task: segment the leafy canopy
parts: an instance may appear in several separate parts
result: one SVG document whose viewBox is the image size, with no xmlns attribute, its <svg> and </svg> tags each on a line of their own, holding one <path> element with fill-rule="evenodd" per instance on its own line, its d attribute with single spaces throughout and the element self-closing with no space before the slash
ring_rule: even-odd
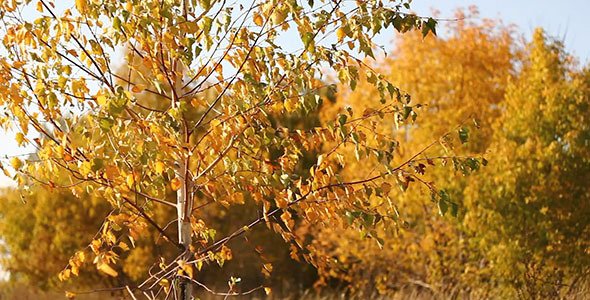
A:
<svg viewBox="0 0 590 300">
<path fill-rule="evenodd" d="M 436 20 L 402 12 L 410 6 L 404 2 L 389 5 L 379 1 L 360 1 L 355 3 L 282 0 L 230 4 L 225 1 L 195 0 L 148 1 L 103 1 L 77 0 L 60 13 L 52 1 L 0 1 L 3 22 L 0 85 L 1 126 L 19 128 L 18 143 L 36 147 L 38 160 L 11 159 L 15 179 L 23 186 L 42 185 L 52 189 L 69 189 L 83 202 L 84 192 L 109 202 L 113 209 L 88 247 L 77 252 L 59 278 L 65 280 L 90 261 L 102 272 L 113 277 L 120 275 L 116 265 L 122 252 L 132 251 L 136 240 L 145 234 L 148 226 L 159 232 L 159 238 L 178 248 L 179 257 L 154 263 L 159 270 L 135 288 L 144 292 L 161 287 L 167 294 L 177 287 L 182 300 L 190 297 L 195 275 L 210 261 L 222 265 L 234 256 L 226 243 L 264 223 L 292 244 L 293 257 L 301 257 L 321 268 L 329 261 L 315 255 L 295 229 L 302 224 L 321 220 L 328 225 L 342 223 L 349 215 L 362 218 L 365 229 L 396 213 L 394 206 L 379 213 L 362 205 L 370 194 L 385 198 L 388 182 L 397 181 L 404 188 L 415 178 L 414 160 L 437 143 L 427 146 L 401 163 L 392 160 L 397 141 L 378 136 L 371 120 L 386 117 L 404 124 L 413 110 L 408 97 L 363 62 L 364 57 L 374 57 L 372 37 L 383 30 L 434 32 Z M 380 108 L 355 115 L 350 110 L 307 130 L 285 120 L 295 116 L 303 118 L 318 109 L 324 99 L 320 91 L 331 85 L 325 75 L 334 73 L 339 81 L 354 89 L 362 75 L 379 91 Z M 201 211 L 215 205 L 230 206 L 256 202 L 262 211 L 249 224 L 237 224 L 233 233 L 221 239 L 203 220 Z M 373 169 L 348 182 L 337 173 L 344 165 L 342 158 L 351 146 L 363 150 L 364 158 L 378 162 Z M 165 229 L 169 226 L 155 218 L 157 205 L 176 211 L 177 237 Z M 282 45 L 281 38 L 295 36 L 300 48 L 293 50 Z M 124 62 L 128 74 L 121 74 L 113 70 L 117 60 Z M 158 96 L 148 102 L 138 99 L 143 93 Z M 165 197 L 169 191 L 177 194 L 176 204 Z M 63 180 L 53 177 L 59 169 L 68 175 Z M 34 6 L 41 16 L 22 13 Z M 230 295 L 239 280 L 230 280 Z M 438 195 L 432 183 L 425 185 Z M 308 161 L 310 153 L 317 157 Z"/>
</svg>

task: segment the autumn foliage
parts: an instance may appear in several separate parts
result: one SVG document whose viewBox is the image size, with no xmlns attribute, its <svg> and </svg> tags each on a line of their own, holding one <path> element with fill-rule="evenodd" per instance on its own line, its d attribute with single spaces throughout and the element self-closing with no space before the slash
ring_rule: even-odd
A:
<svg viewBox="0 0 590 300">
<path fill-rule="evenodd" d="M 437 19 L 408 14 L 409 3 L 299 1 L 271 1 L 230 6 L 224 1 L 76 1 L 65 6 L 43 0 L 26 3 L 0 1 L 3 23 L 0 59 L 0 125 L 18 129 L 17 142 L 35 153 L 2 160 L 2 168 L 19 183 L 18 191 L 6 190 L 0 204 L 0 231 L 4 237 L 5 263 L 12 276 L 45 288 L 77 290 L 109 287 L 114 294 L 151 299 L 190 299 L 191 295 L 300 295 L 305 289 L 328 290 L 341 288 L 360 298 L 395 294 L 410 288 L 433 297 L 511 298 L 539 299 L 572 296 L 584 287 L 590 267 L 588 238 L 589 192 L 588 115 L 590 77 L 561 46 L 538 29 L 529 45 L 521 45 L 516 29 L 491 20 L 475 21 L 477 11 L 460 12 L 445 37 L 436 37 Z M 384 30 L 398 32 L 393 53 L 378 53 L 372 38 Z M 37 9 L 35 18 L 20 13 L 24 9 Z M 283 42 L 296 36 L 296 44 Z"/>
</svg>

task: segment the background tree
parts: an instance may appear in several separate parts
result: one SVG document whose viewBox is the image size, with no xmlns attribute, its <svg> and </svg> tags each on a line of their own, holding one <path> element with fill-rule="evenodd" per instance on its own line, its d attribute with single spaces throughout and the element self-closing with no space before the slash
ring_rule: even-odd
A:
<svg viewBox="0 0 590 300">
<path fill-rule="evenodd" d="M 390 293 L 404 289 L 422 289 L 427 293 L 457 293 L 468 290 L 471 296 L 478 297 L 473 287 L 481 288 L 481 278 L 478 274 L 479 257 L 471 255 L 468 236 L 462 232 L 460 224 L 466 210 L 460 195 L 470 178 L 462 175 L 480 167 L 480 163 L 470 160 L 444 159 L 453 147 L 457 154 L 485 153 L 492 140 L 492 124 L 501 115 L 500 104 L 521 52 L 514 40 L 512 28 L 490 20 L 477 21 L 477 10 L 473 8 L 467 12 L 461 10 L 455 15 L 459 21 L 448 23 L 449 36 L 443 38 L 430 36 L 424 39 L 418 34 L 405 34 L 397 37 L 395 50 L 374 67 L 391 81 L 412 96 L 413 107 L 420 114 L 415 124 L 392 124 L 390 117 L 380 120 L 384 134 L 393 134 L 399 143 L 395 153 L 396 159 L 402 161 L 413 154 L 412 150 L 427 146 L 434 138 L 452 130 L 454 135 L 439 142 L 445 146 L 430 152 L 414 165 L 418 170 L 431 169 L 422 179 L 426 182 L 437 182 L 449 203 L 438 208 L 432 204 L 429 190 L 409 185 L 408 190 L 389 187 L 391 201 L 397 208 L 402 226 L 391 228 L 385 226 L 377 230 L 383 238 L 384 245 L 360 237 L 355 231 L 335 228 L 319 228 L 315 241 L 319 247 L 340 261 L 325 276 L 335 276 L 347 280 L 354 290 L 371 292 L 374 286 L 382 293 Z M 378 95 L 368 87 L 371 83 L 362 81 L 356 91 L 339 93 L 335 107 L 326 111 L 327 118 L 341 107 L 349 104 L 355 111 L 372 110 L 376 104 L 371 100 Z M 343 171 L 343 176 L 354 176 L 357 171 L 370 169 L 372 162 L 362 161 L 357 163 L 353 152 L 345 156 L 349 168 Z M 463 145 L 453 128 L 462 123 L 461 128 L 471 133 L 469 143 Z M 441 218 L 436 212 L 451 212 L 456 204 L 457 217 Z M 446 163 L 455 166 L 458 176 L 450 176 L 448 171 L 440 166 Z M 374 206 L 382 205 L 380 199 L 374 199 Z M 408 111 L 408 118 L 412 118 L 413 111 Z"/>
<path fill-rule="evenodd" d="M 590 191 L 587 185 L 590 175 L 590 156 L 588 145 L 590 141 L 590 127 L 586 116 L 590 107 L 588 69 L 579 70 L 559 42 L 546 37 L 542 30 L 537 29 L 528 48 L 528 55 L 517 78 L 509 86 L 501 106 L 505 111 L 494 125 L 495 132 L 490 150 L 493 154 L 492 165 L 470 182 L 464 192 L 467 211 L 464 222 L 469 231 L 475 238 L 479 250 L 486 254 L 487 266 L 495 281 L 508 287 L 510 292 L 526 299 L 540 299 L 564 297 L 578 289 L 590 270 L 588 251 L 589 224 L 588 220 Z"/>
<path fill-rule="evenodd" d="M 380 92 L 383 107 L 353 120 L 340 113 L 333 122 L 324 122 L 309 130 L 288 126 L 281 117 L 273 120 L 272 113 L 282 116 L 306 115 L 321 103 L 322 73 L 328 68 L 338 74 L 338 79 L 354 89 L 365 64 L 354 56 L 373 56 L 371 36 L 390 26 L 401 32 L 420 27 L 424 35 L 434 30 L 436 20 L 420 18 L 402 11 L 408 4 L 402 3 L 389 7 L 378 1 L 359 2 L 349 6 L 338 2 L 299 3 L 292 1 L 253 2 L 237 6 L 221 1 L 75 1 L 75 8 L 58 13 L 51 1 L 41 0 L 34 3 L 43 16 L 33 19 L 21 13 L 30 3 L 1 2 L 5 54 L 1 57 L 0 104 L 7 117 L 2 119 L 2 126 L 16 125 L 22 132 L 16 136 L 19 143 L 37 146 L 40 162 L 11 159 L 19 184 L 41 184 L 51 188 L 68 188 L 78 197 L 85 191 L 111 203 L 113 211 L 87 249 L 77 252 L 59 277 L 65 281 L 89 260 L 108 276 L 117 277 L 120 272 L 115 265 L 127 247 L 120 246 L 123 241 L 137 254 L 136 240 L 149 234 L 148 226 L 158 231 L 158 238 L 178 248 L 173 260 L 162 257 L 145 281 L 137 286 L 119 287 L 131 293 L 143 293 L 148 299 L 177 292 L 179 299 L 190 299 L 194 283 L 203 287 L 195 275 L 210 263 L 222 265 L 233 257 L 228 242 L 249 232 L 258 224 L 265 224 L 291 243 L 293 256 L 300 256 L 322 269 L 329 261 L 315 254 L 296 229 L 321 218 L 326 225 L 339 224 L 351 209 L 367 220 L 364 229 L 394 210 L 378 212 L 359 205 L 372 188 L 366 184 L 383 185 L 395 178 L 410 178 L 414 156 L 398 164 L 393 164 L 391 142 L 363 145 L 366 136 L 372 139 L 374 130 L 366 127 L 375 117 L 386 115 L 403 116 L 409 109 L 406 98 L 380 75 L 370 70 L 366 75 Z M 215 205 L 235 206 L 247 202 L 257 203 L 262 211 L 247 224 L 236 224 L 233 233 L 221 239 L 205 220 L 203 211 Z M 352 144 L 363 148 L 369 158 L 382 163 L 374 172 L 361 174 L 352 181 L 344 181 L 335 171 L 342 166 L 340 157 Z M 140 82 L 112 71 L 113 56 L 119 49 L 132 49 L 124 59 L 132 71 L 136 57 L 150 70 Z M 171 236 L 164 228 L 171 220 L 159 221 L 158 205 L 176 212 L 177 233 Z M 296 29 L 302 48 L 295 50 L 281 48 L 278 38 Z M 159 96 L 158 104 L 144 105 L 136 99 L 142 91 Z M 69 177 L 65 185 L 54 181 L 55 170 L 63 170 Z M 229 294 L 239 293 L 238 278 L 229 279 Z M 320 154 L 311 167 L 304 164 L 307 153 Z M 216 99 L 208 102 L 205 96 L 210 89 L 216 90 Z M 310 173 L 299 176 L 294 170 L 304 166 Z M 167 201 L 166 194 L 176 192 L 176 202 Z M 335 144 L 329 151 L 321 147 L 322 142 Z M 29 129 L 41 135 L 41 140 L 28 135 Z"/>
<path fill-rule="evenodd" d="M 93 236 L 100 227 L 103 219 L 108 212 L 107 204 L 95 198 L 84 202 L 76 201 L 74 196 L 67 192 L 51 191 L 38 187 L 35 191 L 35 197 L 25 197 L 21 199 L 20 194 L 8 189 L 3 191 L 0 203 L 1 218 L 0 229 L 2 233 L 4 253 L 5 258 L 2 263 L 3 267 L 10 272 L 14 280 L 24 277 L 26 281 L 44 288 L 53 286 L 58 282 L 57 275 L 63 269 L 71 255 L 84 246 L 84 241 Z M 92 272 L 82 277 L 86 284 L 99 281 L 103 284 L 112 284 L 109 279 Z"/>
<path fill-rule="evenodd" d="M 332 228 L 321 228 L 318 236 L 331 238 L 314 240 L 316 247 L 338 260 L 324 274 L 327 278 L 336 276 L 349 282 L 352 289 L 371 292 L 373 285 L 382 293 L 391 293 L 417 286 L 430 296 L 490 298 L 547 298 L 572 297 L 583 285 L 588 274 L 587 249 L 587 223 L 582 216 L 586 214 L 588 156 L 586 152 L 588 140 L 585 112 L 588 108 L 587 70 L 580 70 L 559 44 L 544 37 L 542 31 L 537 31 L 527 49 L 514 42 L 512 29 L 486 20 L 482 23 L 453 23 L 453 34 L 448 38 L 428 38 L 423 41 L 418 37 L 406 34 L 398 39 L 398 47 L 385 66 L 376 66 L 385 74 L 391 73 L 392 81 L 412 94 L 414 101 L 423 104 L 418 124 L 409 127 L 397 138 L 405 141 L 397 154 L 404 157 L 404 146 L 411 148 L 426 144 L 430 135 L 448 130 L 448 121 L 474 117 L 477 123 L 466 123 L 464 127 L 475 133 L 471 143 L 455 148 L 458 153 L 472 151 L 483 152 L 492 165 L 471 177 L 446 179 L 449 175 L 423 161 L 426 168 L 433 168 L 425 181 L 436 181 L 451 201 L 457 204 L 458 218 L 436 218 L 427 192 L 392 192 L 390 196 L 395 200 L 406 226 L 393 229 L 385 227 L 377 229 L 381 236 L 386 236 L 382 251 L 379 244 L 361 237 L 354 231 Z M 360 88 L 353 92 L 341 95 L 337 100 L 356 108 L 370 109 L 372 95 L 369 89 Z M 480 166 L 459 164 L 456 159 L 448 159 L 447 163 L 455 165 L 459 174 Z M 364 162 L 344 171 L 370 168 L 370 162 Z M 444 142 L 447 148 L 460 145 L 458 141 Z M 441 213 L 452 207 L 438 206 Z M 434 157 L 445 157 L 444 149 Z M 441 162 L 429 157 L 434 164 Z"/>
</svg>

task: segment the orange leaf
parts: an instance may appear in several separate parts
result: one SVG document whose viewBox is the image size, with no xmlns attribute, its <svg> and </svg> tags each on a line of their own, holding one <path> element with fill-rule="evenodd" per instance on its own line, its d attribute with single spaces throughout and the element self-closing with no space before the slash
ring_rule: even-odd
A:
<svg viewBox="0 0 590 300">
<path fill-rule="evenodd" d="M 81 13 L 84 14 L 86 10 L 87 6 L 87 4 L 86 0 L 76 0 L 75 2 L 77 10 Z"/>
<path fill-rule="evenodd" d="M 145 88 L 146 87 L 140 84 L 138 84 L 136 85 L 132 88 L 132 92 L 137 93 L 138 93 L 142 92 Z"/>
<path fill-rule="evenodd" d="M 263 23 L 263 19 L 261 15 L 256 13 L 255 15 L 254 13 L 254 23 L 259 26 L 261 26 Z"/>
<path fill-rule="evenodd" d="M 182 185 L 182 181 L 179 178 L 175 178 L 171 180 L 171 186 L 172 190 L 176 191 L 180 189 Z"/>
<path fill-rule="evenodd" d="M 107 166 L 105 173 L 107 179 L 112 180 L 119 176 L 119 172 L 116 166 L 112 165 L 108 165 L 110 166 Z"/>
<path fill-rule="evenodd" d="M 70 162 L 74 160 L 74 159 L 69 153 L 65 153 L 64 155 L 64 159 L 66 162 Z"/>
<path fill-rule="evenodd" d="M 337 29 L 336 33 L 338 40 L 338 41 L 342 41 L 346 35 L 346 34 L 345 30 L 341 27 Z"/>
</svg>

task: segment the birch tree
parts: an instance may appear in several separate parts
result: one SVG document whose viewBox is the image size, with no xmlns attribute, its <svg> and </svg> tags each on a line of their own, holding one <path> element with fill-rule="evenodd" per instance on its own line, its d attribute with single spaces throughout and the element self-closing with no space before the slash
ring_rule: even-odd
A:
<svg viewBox="0 0 590 300">
<path fill-rule="evenodd" d="M 392 160 L 398 143 L 393 136 L 378 134 L 376 118 L 389 118 L 399 124 L 415 119 L 415 107 L 407 96 L 364 62 L 375 57 L 374 35 L 386 30 L 404 32 L 417 29 L 425 35 L 435 30 L 436 20 L 407 13 L 408 2 L 355 1 L 306 1 L 285 0 L 234 2 L 223 0 L 113 1 L 78 0 L 66 4 L 49 0 L 4 1 L 0 1 L 2 44 L 0 55 L 0 125 L 18 130 L 17 143 L 35 148 L 39 159 L 10 158 L 13 171 L 3 167 L 23 187 L 40 184 L 50 189 L 69 189 L 80 199 L 84 191 L 109 202 L 113 208 L 94 237 L 89 236 L 88 247 L 75 252 L 58 278 L 65 281 L 90 264 L 109 276 L 118 277 L 117 264 L 121 252 L 134 251 L 134 242 L 152 226 L 163 240 L 179 249 L 175 259 L 155 261 L 143 284 L 115 288 L 137 297 L 190 299 L 196 291 L 230 296 L 271 290 L 261 287 L 247 291 L 238 290 L 239 278 L 230 278 L 228 291 L 214 291 L 194 278 L 215 263 L 221 266 L 233 256 L 228 243 L 263 223 L 291 245 L 292 257 L 301 258 L 321 269 L 333 261 L 316 254 L 301 232 L 310 222 L 343 227 L 353 217 L 371 237 L 370 228 L 380 222 L 398 219 L 395 204 L 386 196 L 392 181 L 403 188 L 415 181 L 431 189 L 434 199 L 447 206 L 432 183 L 416 181 L 416 172 L 425 172 L 415 161 L 438 144 L 438 139 L 399 164 Z M 361 75 L 379 92 L 379 108 L 356 113 L 349 109 L 311 129 L 304 130 L 287 122 L 290 117 L 304 117 L 317 110 L 324 100 L 320 91 L 330 86 L 333 79 L 354 90 Z M 257 203 L 261 211 L 248 224 L 236 224 L 234 233 L 220 238 L 199 215 L 211 206 L 235 206 L 246 202 Z M 361 154 L 356 158 L 378 162 L 377 166 L 349 181 L 337 174 L 346 164 L 342 157 L 353 147 Z M 156 221 L 154 214 L 158 205 L 176 211 L 176 231 Z M 364 200 L 373 193 L 389 202 L 388 209 L 376 211 Z M 114 72 L 114 64 L 123 61 L 128 74 Z M 66 172 L 69 179 L 57 181 L 53 175 L 60 170 Z M 176 191 L 176 203 L 165 199 L 166 191 Z M 154 101 L 139 100 L 141 94 L 157 95 Z M 140 78 L 130 76 L 133 70 L 149 70 L 137 72 Z M 302 158 L 316 155 L 311 164 Z M 270 275 L 272 266 L 263 266 Z"/>
</svg>

